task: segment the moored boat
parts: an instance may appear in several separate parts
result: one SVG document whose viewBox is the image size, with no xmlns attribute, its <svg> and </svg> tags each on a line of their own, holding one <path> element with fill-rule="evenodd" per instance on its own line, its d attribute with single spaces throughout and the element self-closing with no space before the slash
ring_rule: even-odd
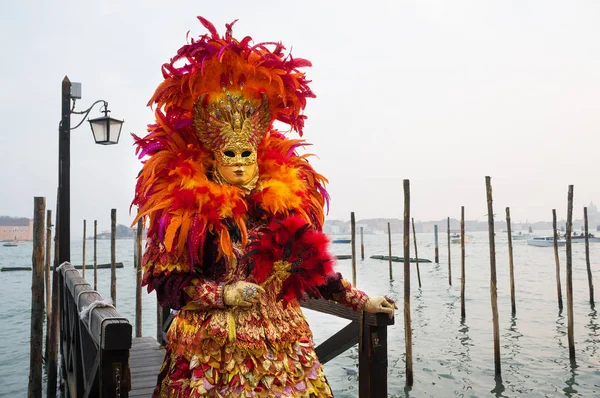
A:
<svg viewBox="0 0 600 398">
<path fill-rule="evenodd" d="M 585 241 L 585 236 L 583 233 L 579 235 L 573 235 L 571 238 L 571 242 L 574 243 L 584 243 Z M 588 242 L 592 243 L 593 242 L 600 242 L 600 237 L 596 237 L 592 234 L 588 234 Z"/>
<path fill-rule="evenodd" d="M 346 244 L 351 243 L 351 239 L 345 238 L 339 238 L 341 239 L 336 239 L 332 240 L 332 243 L 339 244 Z"/>
<path fill-rule="evenodd" d="M 511 238 L 513 241 L 518 240 L 526 240 L 532 237 L 532 235 L 530 234 L 525 234 L 520 231 L 517 233 L 513 233 L 511 234 Z"/>
<path fill-rule="evenodd" d="M 541 247 L 553 247 L 554 245 L 554 238 L 551 236 L 535 236 L 537 237 L 532 237 L 527 240 L 527 244 L 529 245 Z M 562 238 L 560 238 L 556 241 L 558 246 L 562 246 L 566 245 L 566 240 Z"/>
<path fill-rule="evenodd" d="M 389 261 L 389 256 L 385 255 L 373 255 L 369 257 L 372 259 L 383 260 Z M 391 259 L 392 262 L 399 262 L 403 263 L 405 258 L 397 256 L 392 256 Z M 422 258 L 418 258 L 418 262 L 421 263 L 432 263 L 432 261 L 428 259 Z M 417 263 L 417 258 L 409 258 L 409 262 L 413 263 Z"/>
<path fill-rule="evenodd" d="M 460 244 L 461 242 L 461 237 L 460 233 L 453 233 L 452 235 L 451 233 L 450 239 L 451 243 L 455 243 Z M 465 235 L 464 240 L 466 244 L 468 241 L 468 236 Z"/>
</svg>

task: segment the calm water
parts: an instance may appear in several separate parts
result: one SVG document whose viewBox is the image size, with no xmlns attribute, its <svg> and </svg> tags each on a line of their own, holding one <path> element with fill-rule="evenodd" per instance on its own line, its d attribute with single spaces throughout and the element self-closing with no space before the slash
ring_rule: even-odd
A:
<svg viewBox="0 0 600 398">
<path fill-rule="evenodd" d="M 401 307 L 397 314 L 396 325 L 389 328 L 389 359 L 388 392 L 395 397 L 479 397 L 486 396 L 509 397 L 591 397 L 600 395 L 600 320 L 597 311 L 591 308 L 588 299 L 588 286 L 583 243 L 573 245 L 573 271 L 576 365 L 572 366 L 568 358 L 567 313 L 558 312 L 553 249 L 528 246 L 525 241 L 514 241 L 517 311 L 516 317 L 511 318 L 506 234 L 499 233 L 496 241 L 502 366 L 502 383 L 494 381 L 493 350 L 493 336 L 489 288 L 489 255 L 487 232 L 468 233 L 469 241 L 466 246 L 466 320 L 460 321 L 460 245 L 452 245 L 452 286 L 448 286 L 447 250 L 444 235 L 440 235 L 440 265 L 421 264 L 422 289 L 418 288 L 415 271 L 412 275 L 411 299 L 413 336 L 414 385 L 411 389 L 405 388 L 404 335 Z M 0 272 L 0 300 L 3 304 L 0 312 L 0 397 L 26 397 L 29 361 L 30 292 L 31 272 Z M 387 294 L 400 299 L 403 291 L 403 264 L 394 263 L 394 279 L 390 282 L 387 261 L 366 259 L 357 263 L 357 286 L 370 294 Z M 117 244 L 117 261 L 124 262 L 125 268 L 117 270 L 117 296 L 118 310 L 133 322 L 135 301 L 133 258 L 133 240 L 119 240 Z M 328 377 L 337 397 L 357 397 L 357 375 L 352 371 L 358 360 L 357 349 L 351 349 L 325 366 Z M 305 310 L 318 344 L 345 325 L 344 321 Z M 13 248 L 0 246 L 0 267 L 31 265 L 32 244 L 26 244 Z M 143 334 L 153 336 L 155 332 L 155 296 L 144 294 Z M 375 254 L 387 254 L 387 235 L 367 235 L 365 239 L 366 257 Z M 600 244 L 591 244 L 591 258 L 596 300 L 600 302 Z M 420 257 L 433 259 L 433 234 L 417 234 Z M 110 297 L 110 270 L 99 270 L 99 292 L 106 297 Z M 98 241 L 98 262 L 110 262 L 109 241 Z M 81 263 L 82 242 L 72 242 L 72 263 Z M 351 262 L 347 260 L 338 262 L 338 268 L 347 278 L 351 279 Z M 561 248 L 561 261 L 563 296 L 566 305 L 564 248 Z M 401 255 L 401 235 L 394 235 L 393 255 Z M 350 254 L 350 245 L 331 245 L 336 254 Z M 91 246 L 88 241 L 88 264 L 92 259 Z M 88 270 L 85 275 L 92 282 L 92 273 Z"/>
</svg>

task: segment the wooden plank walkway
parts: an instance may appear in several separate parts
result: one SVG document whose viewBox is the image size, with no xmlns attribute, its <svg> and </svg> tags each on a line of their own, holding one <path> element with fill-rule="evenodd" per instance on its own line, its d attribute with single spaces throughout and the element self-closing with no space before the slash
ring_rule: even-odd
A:
<svg viewBox="0 0 600 398">
<path fill-rule="evenodd" d="M 164 359 L 165 351 L 157 342 L 153 337 L 132 338 L 132 346 L 130 352 L 130 358 L 129 362 L 131 375 L 131 390 L 128 397 L 151 397 L 157 381 L 157 377 L 162 363 Z"/>
</svg>

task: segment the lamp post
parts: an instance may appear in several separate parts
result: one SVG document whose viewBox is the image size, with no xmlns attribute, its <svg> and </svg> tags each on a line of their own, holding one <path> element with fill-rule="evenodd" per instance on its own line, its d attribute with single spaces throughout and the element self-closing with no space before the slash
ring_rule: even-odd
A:
<svg viewBox="0 0 600 398">
<path fill-rule="evenodd" d="M 59 201 L 57 218 L 58 252 L 59 264 L 70 260 L 70 131 L 80 126 L 96 104 L 103 103 L 104 109 L 104 116 L 89 121 L 96 144 L 106 145 L 117 144 L 123 121 L 109 117 L 108 103 L 102 100 L 94 102 L 87 110 L 79 112 L 74 111 L 75 100 L 71 108 L 71 100 L 81 99 L 81 85 L 77 83 L 72 83 L 66 75 L 62 82 L 61 117 L 59 128 L 59 156 L 58 201 Z M 71 127 L 70 114 L 84 115 L 82 121 L 72 129 Z"/>
</svg>

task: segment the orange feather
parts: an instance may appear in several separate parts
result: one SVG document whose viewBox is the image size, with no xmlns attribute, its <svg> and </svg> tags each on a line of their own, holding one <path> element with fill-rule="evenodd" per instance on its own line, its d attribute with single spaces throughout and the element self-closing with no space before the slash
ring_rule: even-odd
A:
<svg viewBox="0 0 600 398">
<path fill-rule="evenodd" d="M 167 228 L 164 240 L 164 244 L 167 252 L 172 252 L 172 246 L 175 236 L 181 225 L 182 219 L 181 215 L 178 215 L 171 218 L 170 222 Z"/>
</svg>

